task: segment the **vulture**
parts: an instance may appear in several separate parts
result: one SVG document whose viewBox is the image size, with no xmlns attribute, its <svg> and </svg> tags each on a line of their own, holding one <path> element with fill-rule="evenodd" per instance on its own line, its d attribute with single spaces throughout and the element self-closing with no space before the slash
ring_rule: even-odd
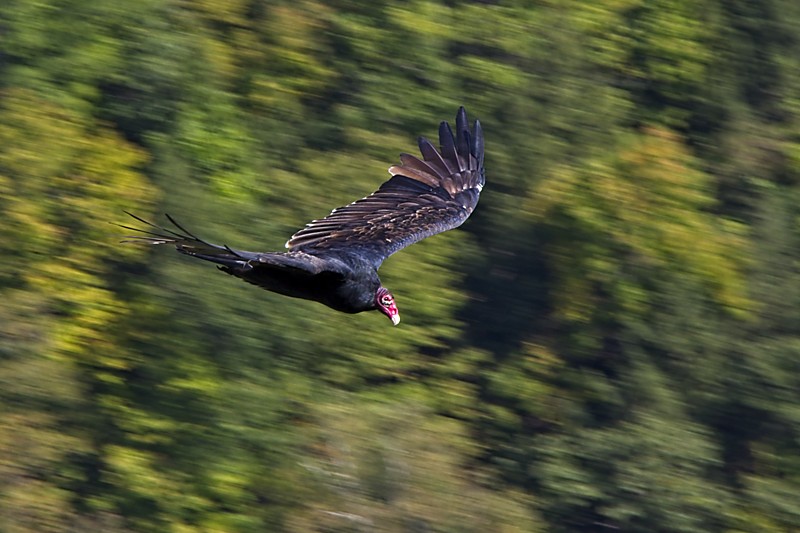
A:
<svg viewBox="0 0 800 533">
<path fill-rule="evenodd" d="M 335 209 L 327 216 L 310 222 L 286 241 L 286 252 L 249 252 L 209 243 L 188 231 L 167 214 L 171 229 L 155 225 L 131 213 L 125 212 L 146 227 L 119 226 L 140 233 L 125 238 L 124 242 L 137 242 L 155 245 L 174 245 L 180 253 L 215 263 L 222 271 L 268 290 L 285 295 L 319 302 L 339 311 L 350 313 L 377 310 L 387 316 L 395 326 L 401 321 L 393 294 L 381 284 L 377 271 L 384 260 L 392 254 L 424 238 L 460 226 L 474 210 L 485 182 L 484 163 L 484 140 L 479 120 L 470 128 L 466 112 L 462 106 L 457 112 L 454 132 L 446 121 L 439 124 L 439 149 L 422 136 L 418 141 L 421 158 L 404 153 L 400 155 L 400 164 L 389 167 L 390 178 L 375 192 L 346 206 Z"/>
</svg>

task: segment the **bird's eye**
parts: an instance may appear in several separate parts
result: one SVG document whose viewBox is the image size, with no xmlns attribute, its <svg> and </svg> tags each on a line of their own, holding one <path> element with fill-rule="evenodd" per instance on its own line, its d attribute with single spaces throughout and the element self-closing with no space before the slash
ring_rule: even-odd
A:
<svg viewBox="0 0 800 533">
<path fill-rule="evenodd" d="M 383 305 L 387 305 L 391 304 L 392 300 L 392 297 L 387 295 L 381 298 L 381 302 Z"/>
</svg>

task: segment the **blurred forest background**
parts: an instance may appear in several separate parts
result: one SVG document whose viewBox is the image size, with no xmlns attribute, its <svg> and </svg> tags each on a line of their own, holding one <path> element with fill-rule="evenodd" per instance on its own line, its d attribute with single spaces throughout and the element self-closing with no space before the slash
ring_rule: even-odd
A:
<svg viewBox="0 0 800 533">
<path fill-rule="evenodd" d="M 0 5 L 0 532 L 438 532 L 635 531 L 762 532 L 797 531 L 800 526 L 800 6 L 797 0 L 392 1 L 388 0 L 3 0 Z M 401 151 L 416 153 L 416 135 L 435 137 L 436 127 L 462 104 L 485 126 L 487 183 L 478 210 L 462 229 L 426 240 L 389 259 L 380 273 L 397 298 L 404 320 L 396 329 L 379 313 L 348 316 L 316 304 L 267 293 L 165 249 L 119 245 L 126 209 L 161 222 L 166 211 L 204 238 L 244 249 L 276 250 L 303 224 L 376 189 Z"/>
</svg>

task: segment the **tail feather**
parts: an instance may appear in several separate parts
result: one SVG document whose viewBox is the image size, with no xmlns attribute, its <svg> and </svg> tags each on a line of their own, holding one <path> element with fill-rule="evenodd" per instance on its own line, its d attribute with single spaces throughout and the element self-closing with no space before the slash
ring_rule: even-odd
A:
<svg viewBox="0 0 800 533">
<path fill-rule="evenodd" d="M 122 243 L 131 243 L 157 245 L 168 244 L 173 244 L 178 252 L 229 267 L 244 266 L 248 261 L 257 259 L 259 254 L 235 250 L 226 245 L 218 245 L 210 243 L 198 237 L 187 230 L 168 214 L 165 214 L 170 223 L 179 231 L 157 225 L 125 210 L 129 216 L 152 229 L 144 229 L 117 223 L 114 224 L 130 231 L 135 231 L 144 235 L 130 235 L 123 238 Z"/>
</svg>

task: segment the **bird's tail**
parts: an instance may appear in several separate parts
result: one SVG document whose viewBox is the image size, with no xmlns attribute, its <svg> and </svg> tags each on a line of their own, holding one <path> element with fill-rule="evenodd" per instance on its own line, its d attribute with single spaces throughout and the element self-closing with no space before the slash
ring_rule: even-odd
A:
<svg viewBox="0 0 800 533">
<path fill-rule="evenodd" d="M 144 235 L 133 235 L 125 236 L 121 243 L 132 243 L 156 245 L 167 244 L 173 244 L 178 252 L 209 261 L 228 267 L 244 267 L 250 260 L 257 259 L 258 254 L 233 249 L 225 245 L 221 246 L 204 241 L 187 230 L 168 214 L 165 216 L 178 231 L 159 226 L 129 212 L 124 212 L 130 216 L 145 225 L 150 229 L 145 229 L 114 223 L 120 227 L 137 232 Z"/>
</svg>

